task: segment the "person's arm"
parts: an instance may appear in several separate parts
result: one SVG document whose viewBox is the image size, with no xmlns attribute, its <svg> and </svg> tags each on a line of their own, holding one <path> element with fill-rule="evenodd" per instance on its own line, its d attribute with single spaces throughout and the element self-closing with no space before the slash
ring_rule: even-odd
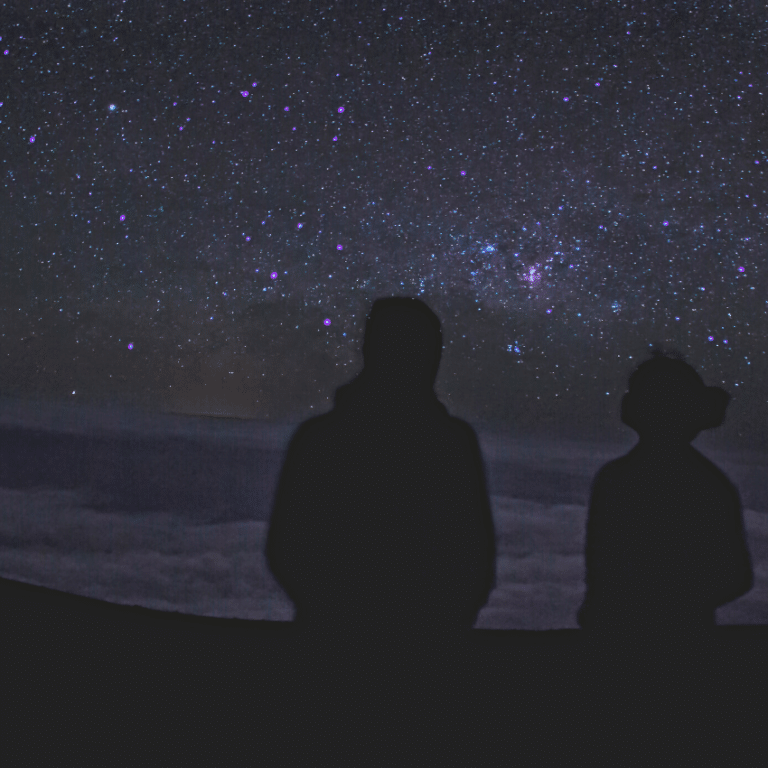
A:
<svg viewBox="0 0 768 768">
<path fill-rule="evenodd" d="M 603 468 L 594 477 L 591 488 L 587 516 L 585 542 L 585 575 L 584 579 L 586 589 L 585 600 L 579 610 L 577 620 L 582 629 L 594 625 L 592 612 L 596 597 L 605 591 L 609 577 L 604 562 L 605 547 L 604 542 L 605 498 L 605 469 Z"/>
<path fill-rule="evenodd" d="M 459 426 L 460 433 L 458 437 L 462 449 L 459 454 L 460 463 L 451 470 L 452 479 L 457 485 L 452 485 L 450 502 L 457 516 L 454 530 L 451 536 L 453 552 L 450 558 L 454 572 L 456 596 L 466 608 L 468 621 L 474 623 L 480 610 L 487 604 L 490 594 L 496 585 L 496 551 L 495 532 L 482 455 L 477 437 L 472 427 L 462 422 Z"/>
<path fill-rule="evenodd" d="M 441 451 L 440 466 L 430 470 L 438 484 L 430 489 L 430 504 L 435 512 L 425 537 L 429 553 L 423 562 L 427 569 L 424 573 L 423 611 L 432 616 L 435 622 L 458 621 L 465 626 L 473 624 L 496 584 L 496 551 L 494 526 L 486 484 L 482 455 L 475 433 L 469 424 L 457 419 L 452 422 L 452 431 L 446 451 Z"/>
<path fill-rule="evenodd" d="M 754 581 L 752 565 L 745 534 L 742 505 L 738 491 L 728 480 L 728 492 L 729 502 L 724 520 L 725 528 L 722 532 L 722 539 L 718 543 L 721 562 L 715 589 L 715 606 L 719 607 L 744 595 L 753 587 Z"/>
<path fill-rule="evenodd" d="M 307 556 L 306 527 L 307 521 L 302 519 L 303 508 L 300 484 L 302 456 L 304 452 L 305 432 L 301 426 L 290 442 L 277 484 L 265 547 L 265 554 L 270 570 L 282 588 L 295 604 L 302 599 L 306 577 Z"/>
<path fill-rule="evenodd" d="M 607 480 L 604 468 L 594 478 L 590 494 L 586 528 L 585 555 L 585 582 L 588 589 L 602 588 L 607 577 L 605 559 L 605 493 Z"/>
<path fill-rule="evenodd" d="M 477 587 L 477 612 L 486 604 L 491 593 L 496 586 L 496 549 L 495 530 L 485 474 L 484 462 L 478 441 L 473 430 L 471 434 L 472 463 L 474 482 L 473 496 L 477 501 L 475 511 Z"/>
</svg>

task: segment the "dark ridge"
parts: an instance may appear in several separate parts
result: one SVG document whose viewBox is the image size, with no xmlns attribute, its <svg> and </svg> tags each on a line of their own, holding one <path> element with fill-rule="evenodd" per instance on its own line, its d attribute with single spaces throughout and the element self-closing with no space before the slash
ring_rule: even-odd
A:
<svg viewBox="0 0 768 768">
<path fill-rule="evenodd" d="M 764 762 L 768 680 L 768 626 L 716 628 L 712 637 L 677 652 L 667 637 L 654 651 L 641 644 L 594 644 L 583 630 L 525 631 L 473 630 L 467 646 L 435 647 L 407 662 L 402 654 L 369 658 L 361 643 L 339 639 L 334 647 L 299 636 L 290 623 L 200 617 L 111 603 L 0 578 L 0 606 L 5 653 L 3 678 L 4 760 L 8 765 L 83 764 L 97 757 L 121 764 L 245 765 L 479 765 L 589 765 L 607 761 L 622 746 L 622 765 L 758 765 Z M 751 764 L 733 756 L 754 754 Z"/>
</svg>

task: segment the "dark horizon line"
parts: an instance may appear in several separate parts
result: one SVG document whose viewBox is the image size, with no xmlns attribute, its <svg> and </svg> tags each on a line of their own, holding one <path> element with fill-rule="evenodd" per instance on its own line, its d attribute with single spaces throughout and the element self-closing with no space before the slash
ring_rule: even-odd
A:
<svg viewBox="0 0 768 768">
<path fill-rule="evenodd" d="M 63 610 L 77 614 L 98 614 L 95 618 L 121 620 L 127 620 L 137 624 L 144 623 L 154 624 L 157 628 L 175 625 L 180 628 L 188 627 L 224 631 L 249 631 L 262 630 L 279 631 L 294 626 L 293 620 L 246 619 L 231 617 L 216 617 L 150 608 L 134 604 L 125 604 L 77 594 L 58 589 L 0 576 L 0 596 L 6 612 L 13 601 L 22 603 L 27 607 L 58 610 Z M 560 638 L 584 636 L 588 632 L 578 627 L 554 628 L 537 630 L 527 629 L 473 628 L 471 632 L 491 636 L 541 637 Z M 764 632 L 768 640 L 768 624 L 724 624 L 715 626 L 716 634 L 734 634 L 740 631 L 757 629 L 758 634 Z"/>
</svg>

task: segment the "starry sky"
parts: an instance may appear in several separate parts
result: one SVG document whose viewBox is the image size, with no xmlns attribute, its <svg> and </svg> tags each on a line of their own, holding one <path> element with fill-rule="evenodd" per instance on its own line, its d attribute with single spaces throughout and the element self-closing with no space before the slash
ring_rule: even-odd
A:
<svg viewBox="0 0 768 768">
<path fill-rule="evenodd" d="M 419 295 L 443 323 L 444 351 L 435 391 L 451 412 L 473 422 L 556 432 L 622 433 L 617 410 L 630 371 L 657 345 L 680 350 L 710 384 L 724 386 L 734 397 L 720 434 L 735 445 L 764 446 L 768 409 L 768 280 L 766 276 L 768 76 L 765 3 L 599 3 L 493 2 L 366 3 L 278 2 L 264 4 L 53 0 L 43 3 L 4 3 L 0 23 L 0 394 L 71 401 L 138 403 L 160 410 L 296 421 L 329 409 L 335 388 L 360 371 L 364 317 L 376 297 Z"/>
</svg>

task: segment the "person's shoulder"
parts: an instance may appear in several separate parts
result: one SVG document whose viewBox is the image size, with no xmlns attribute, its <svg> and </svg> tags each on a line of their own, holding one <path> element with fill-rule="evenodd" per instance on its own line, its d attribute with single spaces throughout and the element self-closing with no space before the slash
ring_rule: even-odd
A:
<svg viewBox="0 0 768 768">
<path fill-rule="evenodd" d="M 330 424 L 330 413 L 326 413 L 314 416 L 300 423 L 296 428 L 291 436 L 289 445 L 292 447 L 302 446 L 318 438 L 328 431 Z"/>
<path fill-rule="evenodd" d="M 479 445 L 477 434 L 473 426 L 466 421 L 456 416 L 447 415 L 444 421 L 445 428 L 454 439 L 459 440 L 472 445 Z"/>
<path fill-rule="evenodd" d="M 711 482 L 717 483 L 730 494 L 738 498 L 738 491 L 736 486 L 730 479 L 724 471 L 711 460 L 691 445 L 692 455 L 695 461 L 697 461 L 702 469 L 702 476 L 707 478 Z"/>
<path fill-rule="evenodd" d="M 597 470 L 592 479 L 591 486 L 591 492 L 593 500 L 599 497 L 604 497 L 606 493 L 610 494 L 636 484 L 636 469 L 631 455 L 625 454 L 605 463 Z"/>
<path fill-rule="evenodd" d="M 450 425 L 450 428 L 464 433 L 465 434 L 476 434 L 474 428 L 470 423 L 459 417 L 448 414 L 446 410 L 445 420 L 446 424 Z"/>
<path fill-rule="evenodd" d="M 709 471 L 725 477 L 725 473 L 710 459 L 700 452 L 697 448 L 690 446 L 690 454 L 692 458 Z"/>
<path fill-rule="evenodd" d="M 630 452 L 610 460 L 603 464 L 597 471 L 594 477 L 595 481 L 599 480 L 604 481 L 618 477 L 629 472 L 633 464 L 633 458 Z"/>
</svg>

